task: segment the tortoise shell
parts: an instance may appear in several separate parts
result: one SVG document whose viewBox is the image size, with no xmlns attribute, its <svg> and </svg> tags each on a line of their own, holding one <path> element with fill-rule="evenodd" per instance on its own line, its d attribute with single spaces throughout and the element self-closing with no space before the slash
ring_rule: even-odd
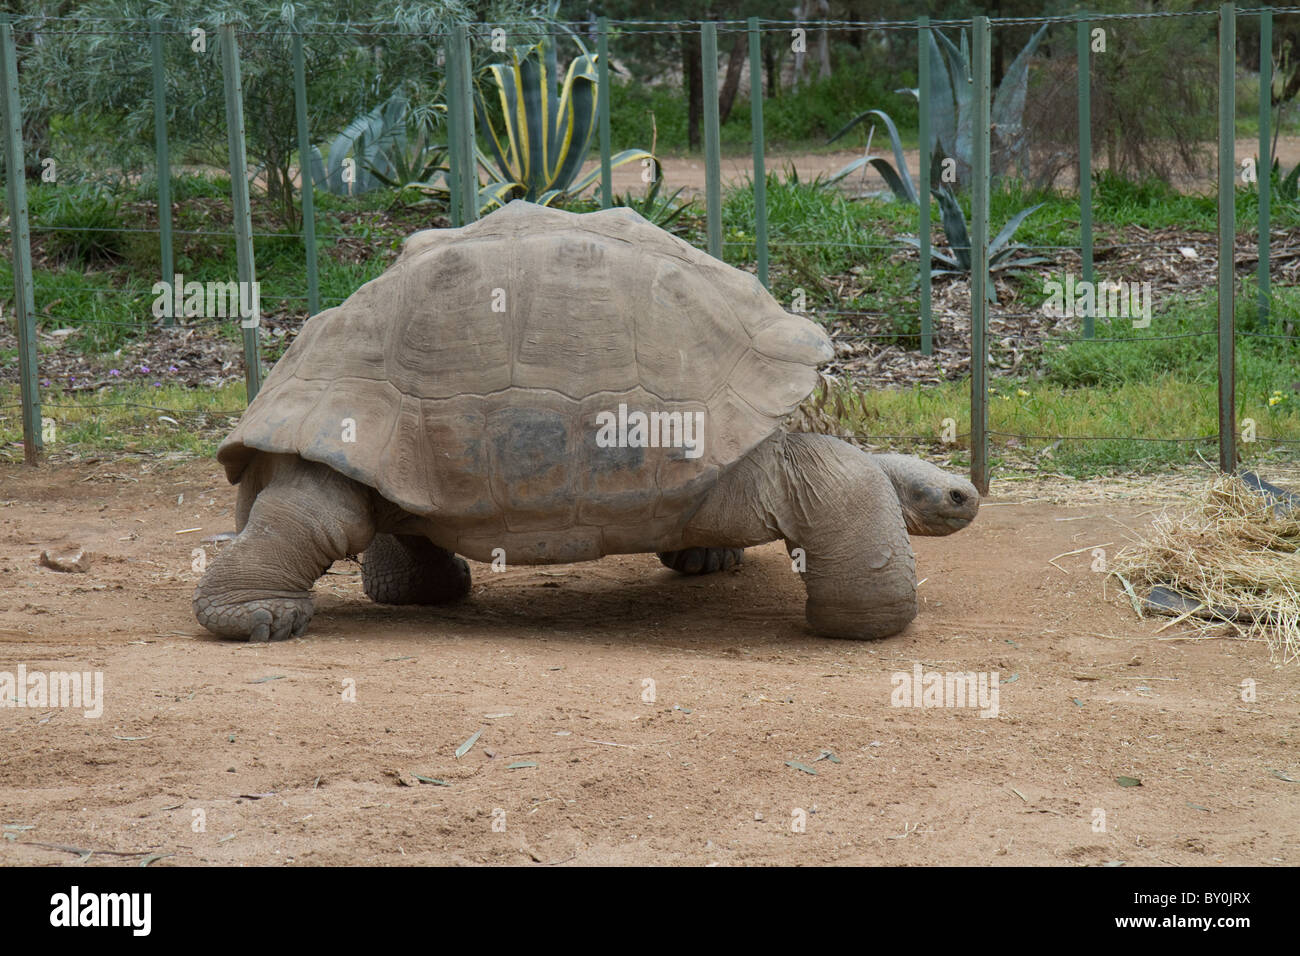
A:
<svg viewBox="0 0 1300 956">
<path fill-rule="evenodd" d="M 233 484 L 257 451 L 300 455 L 362 482 L 413 515 L 501 523 L 511 530 L 624 526 L 690 514 L 720 474 L 770 435 L 817 385 L 816 367 L 834 355 L 828 337 L 816 324 L 784 311 L 753 276 L 715 259 L 624 208 L 576 214 L 516 201 L 463 228 L 419 231 L 408 238 L 395 264 L 340 304 L 308 320 L 216 456 Z M 637 432 L 638 412 L 657 426 Z"/>
</svg>

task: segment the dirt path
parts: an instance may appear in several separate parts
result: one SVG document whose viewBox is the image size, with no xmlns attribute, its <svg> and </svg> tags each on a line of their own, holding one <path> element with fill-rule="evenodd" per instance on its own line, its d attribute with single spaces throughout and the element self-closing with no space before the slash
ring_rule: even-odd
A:
<svg viewBox="0 0 1300 956">
<path fill-rule="evenodd" d="M 78 855 L 33 844 L 173 855 L 154 864 L 565 863 L 771 863 L 1294 864 L 1300 861 L 1300 786 L 1273 773 L 1299 779 L 1300 670 L 1271 665 L 1262 646 L 1229 641 L 1175 642 L 1104 597 L 1087 552 L 1045 563 L 1060 552 L 1121 540 L 1151 503 L 1079 496 L 1072 505 L 992 499 L 972 528 L 953 538 L 915 540 L 925 605 L 904 635 L 873 644 L 815 639 L 804 630 L 802 589 L 779 545 L 753 550 L 740 571 L 698 580 L 675 577 L 648 555 L 494 574 L 478 565 L 472 601 L 442 612 L 373 606 L 361 594 L 356 564 L 342 561 L 317 587 L 318 614 L 305 638 L 267 647 L 224 643 L 202 632 L 190 614 L 191 554 L 202 537 L 231 528 L 232 494 L 211 462 L 144 466 L 109 462 L 0 471 L 0 669 L 103 671 L 103 717 L 65 709 L 0 709 L 0 803 L 8 839 L 0 842 L 0 863 L 68 864 Z M 891 707 L 891 674 L 924 670 L 998 672 L 999 717 L 982 720 L 974 710 Z M 88 574 L 61 574 L 36 565 L 40 549 L 77 543 L 98 555 Z M 94 855 L 87 865 L 133 864 L 143 858 Z M 1240 683 L 1258 681 L 1258 701 L 1243 703 Z M 481 728 L 482 736 L 459 761 L 453 751 Z M 1140 777 L 1142 787 L 1119 787 L 1117 776 Z"/>
<path fill-rule="evenodd" d="M 795 168 L 804 182 L 820 175 L 829 177 L 863 154 L 861 149 L 817 153 L 801 152 L 786 154 L 772 150 L 765 157 L 765 167 L 769 173 L 786 175 L 787 167 Z M 670 190 L 685 186 L 687 194 L 703 195 L 706 180 L 705 165 L 702 156 L 662 158 L 665 187 Z M 721 163 L 723 182 L 728 185 L 738 185 L 752 179 L 753 165 L 752 156 L 723 156 Z M 621 193 L 629 190 L 638 195 L 644 190 L 639 164 L 628 164 L 613 171 L 614 192 Z M 885 181 L 873 170 L 868 169 L 865 175 L 857 171 L 846 181 L 851 193 L 886 190 Z M 1286 137 L 1279 140 L 1278 154 L 1283 170 L 1288 171 L 1300 162 L 1300 137 Z M 1249 138 L 1236 141 L 1235 152 L 1238 164 L 1259 154 L 1257 140 Z M 1212 172 L 1208 177 L 1182 184 L 1185 191 L 1211 191 L 1216 187 Z M 913 149 L 903 151 L 914 182 L 919 177 L 919 151 Z M 887 139 L 882 143 L 878 135 L 873 146 L 873 154 L 884 156 L 894 165 Z M 1058 186 L 1064 189 L 1074 188 L 1075 174 L 1071 171 L 1061 177 Z M 1104 158 L 1096 155 L 1095 160 L 1099 169 L 1104 163 Z M 599 163 L 588 163 L 585 170 L 594 169 Z M 1214 146 L 1210 143 L 1208 156 L 1214 156 Z"/>
</svg>

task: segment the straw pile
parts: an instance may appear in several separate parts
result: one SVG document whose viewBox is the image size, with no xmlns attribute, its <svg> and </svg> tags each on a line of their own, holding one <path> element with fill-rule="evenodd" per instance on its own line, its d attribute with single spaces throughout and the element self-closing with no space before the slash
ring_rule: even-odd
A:
<svg viewBox="0 0 1300 956">
<path fill-rule="evenodd" d="M 1139 616 L 1143 616 L 1144 596 L 1160 585 L 1191 599 L 1186 610 L 1166 627 L 1185 621 L 1202 630 L 1220 632 L 1224 627 L 1242 637 L 1266 641 L 1273 659 L 1287 662 L 1300 660 L 1300 507 L 1287 510 L 1232 475 L 1216 478 L 1196 507 L 1181 511 L 1169 509 L 1153 521 L 1147 539 L 1118 553 L 1110 571 L 1122 584 Z"/>
</svg>

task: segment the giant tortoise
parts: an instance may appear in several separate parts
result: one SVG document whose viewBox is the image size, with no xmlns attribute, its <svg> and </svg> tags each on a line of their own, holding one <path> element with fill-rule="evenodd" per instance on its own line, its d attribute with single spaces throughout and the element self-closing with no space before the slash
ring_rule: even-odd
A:
<svg viewBox="0 0 1300 956">
<path fill-rule="evenodd" d="M 753 276 L 722 263 L 624 208 L 578 215 L 517 201 L 464 228 L 419 231 L 408 238 L 393 266 L 338 305 L 308 320 L 216 456 L 237 488 L 236 538 L 208 567 L 192 599 L 198 621 L 217 635 L 257 641 L 300 635 L 312 618 L 311 586 L 336 559 L 362 553 L 364 587 L 371 599 L 390 604 L 438 604 L 466 596 L 470 586 L 467 558 L 521 565 L 585 561 L 612 554 L 656 552 L 669 567 L 700 572 L 732 564 L 738 549 L 783 538 L 807 587 L 806 616 L 813 632 L 832 637 L 877 638 L 897 633 L 917 614 L 915 570 L 908 534 L 949 534 L 972 521 L 980 500 L 973 486 L 913 457 L 874 456 L 831 436 L 784 432 L 782 422 L 814 390 L 818 366 L 834 355 L 828 337 L 815 323 L 784 311 Z"/>
</svg>

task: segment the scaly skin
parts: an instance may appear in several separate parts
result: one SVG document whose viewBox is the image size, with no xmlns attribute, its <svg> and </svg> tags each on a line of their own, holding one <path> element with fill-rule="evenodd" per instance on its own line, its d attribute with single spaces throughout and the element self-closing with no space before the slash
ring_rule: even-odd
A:
<svg viewBox="0 0 1300 956">
<path fill-rule="evenodd" d="M 659 560 L 667 567 L 685 575 L 700 575 L 730 569 L 743 563 L 744 550 L 740 548 L 694 547 L 679 550 L 656 553 Z"/>
<path fill-rule="evenodd" d="M 470 569 L 465 560 L 417 535 L 397 535 L 377 533 L 363 555 L 363 584 L 365 592 L 376 603 L 400 605 L 439 605 L 462 599 L 469 593 L 471 585 Z"/>
<path fill-rule="evenodd" d="M 723 476 L 687 525 L 685 539 L 687 546 L 746 547 L 783 538 L 793 558 L 798 551 L 805 565 L 801 572 L 807 590 L 806 617 L 811 629 L 822 636 L 861 639 L 883 638 L 902 631 L 917 613 L 914 559 L 897 493 L 885 471 L 866 453 L 842 441 L 827 436 L 779 433 L 763 443 Z"/>
<path fill-rule="evenodd" d="M 970 482 L 952 475 L 921 459 L 906 455 L 886 454 L 871 456 L 891 480 L 902 508 L 909 534 L 925 536 L 945 536 L 966 527 L 978 513 L 980 494 Z"/>
<path fill-rule="evenodd" d="M 238 516 L 244 522 L 236 539 L 209 566 L 194 593 L 193 606 L 198 623 L 219 636 L 254 641 L 281 640 L 304 633 L 313 613 L 310 588 L 335 560 L 363 551 L 374 534 L 370 489 L 322 465 L 283 455 L 262 455 L 245 476 L 250 490 L 241 489 Z"/>
<path fill-rule="evenodd" d="M 980 496 L 972 484 L 918 458 L 900 455 L 872 455 L 872 460 L 881 467 L 893 484 L 910 534 L 924 536 L 944 536 L 966 527 L 978 512 Z M 664 565 L 682 574 L 697 575 L 728 569 L 743 562 L 743 549 L 707 547 L 658 553 L 658 557 Z"/>
</svg>

